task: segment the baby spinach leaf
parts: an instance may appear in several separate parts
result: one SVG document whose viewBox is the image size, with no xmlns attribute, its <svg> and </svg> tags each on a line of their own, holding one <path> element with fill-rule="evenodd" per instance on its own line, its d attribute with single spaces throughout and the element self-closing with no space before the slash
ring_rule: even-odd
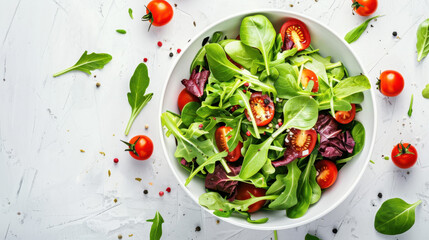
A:
<svg viewBox="0 0 429 240">
<path fill-rule="evenodd" d="M 207 54 L 207 60 L 210 67 L 211 72 L 217 80 L 222 81 L 229 81 L 236 75 L 241 73 L 241 70 L 227 59 L 225 52 L 219 44 L 215 43 L 212 43 L 205 46 Z"/>
<path fill-rule="evenodd" d="M 370 21 L 379 17 L 381 16 L 379 15 L 368 19 L 363 23 L 349 32 L 348 32 L 344 38 L 348 43 L 351 43 L 357 40 L 363 33 L 366 29 Z"/>
<path fill-rule="evenodd" d="M 355 120 L 354 123 L 355 121 L 352 131 L 351 129 L 351 134 L 355 143 L 355 145 L 353 149 L 353 153 L 349 156 L 347 158 L 341 159 L 336 161 L 337 164 L 344 163 L 348 162 L 349 161 L 355 156 L 361 152 L 364 146 L 365 140 L 365 129 L 362 123 L 359 122 Z"/>
<path fill-rule="evenodd" d="M 276 66 L 272 69 L 277 69 L 279 73 L 279 77 L 278 78 L 274 83 L 274 87 L 276 88 L 278 95 L 280 98 L 289 99 L 296 96 L 303 95 L 309 95 L 309 93 L 302 91 L 298 85 L 297 78 L 299 77 L 294 75 L 294 71 L 291 65 L 287 64 L 288 63 L 284 63 Z"/>
<path fill-rule="evenodd" d="M 189 126 L 193 123 L 199 120 L 199 117 L 196 112 L 201 106 L 202 105 L 198 102 L 189 102 L 184 106 L 182 110 L 182 115 L 181 113 L 183 123 L 187 126 Z"/>
<path fill-rule="evenodd" d="M 133 11 L 130 7 L 128 10 L 129 15 L 131 19 L 135 19 L 133 17 Z"/>
<path fill-rule="evenodd" d="M 132 109 L 132 112 L 125 131 L 125 135 L 127 136 L 133 123 L 135 119 L 139 114 L 145 105 L 152 99 L 153 93 L 145 94 L 146 89 L 149 85 L 150 79 L 149 79 L 147 66 L 143 63 L 140 63 L 135 70 L 135 71 L 130 80 L 130 91 L 131 92 L 127 93 L 128 101 Z"/>
<path fill-rule="evenodd" d="M 429 52 L 429 18 L 428 18 L 419 25 L 417 32 L 417 41 L 416 45 L 418 56 L 417 55 L 417 60 L 420 61 L 425 57 L 426 57 Z"/>
<path fill-rule="evenodd" d="M 413 105 L 413 95 L 412 93 L 411 98 L 409 108 L 407 113 L 410 118 L 412 116 L 413 108 L 412 109 Z"/>
<path fill-rule="evenodd" d="M 150 222 L 152 222 L 153 223 L 151 227 L 150 234 L 150 240 L 158 240 L 161 238 L 162 234 L 162 225 L 164 222 L 164 220 L 161 215 L 157 210 L 156 213 L 153 219 L 149 219 L 145 221 Z"/>
<path fill-rule="evenodd" d="M 252 16 L 245 17 L 242 21 L 240 28 L 240 37 L 242 42 L 247 45 L 259 49 L 263 57 L 265 65 L 268 75 L 270 75 L 270 71 L 268 63 L 272 59 L 269 59 L 270 52 L 275 42 L 276 36 L 276 32 L 272 24 L 265 16 L 261 15 L 254 15 Z"/>
<path fill-rule="evenodd" d="M 329 82 L 325 66 L 324 64 L 320 62 L 313 58 L 312 59 L 311 57 L 312 61 L 307 62 L 304 64 L 305 68 L 306 68 L 312 71 L 316 74 L 318 78 L 323 80 L 325 83 L 329 85 Z"/>
<path fill-rule="evenodd" d="M 333 88 L 333 92 L 335 96 L 341 99 L 349 96 L 356 93 L 361 92 L 362 92 L 371 88 L 371 85 L 368 79 L 365 75 L 359 75 L 351 77 L 345 79 L 341 81 Z"/>
<path fill-rule="evenodd" d="M 305 240 L 319 240 L 321 239 L 313 235 L 311 235 L 307 233 L 305 237 Z"/>
<path fill-rule="evenodd" d="M 209 43 L 219 43 L 222 39 L 224 35 L 223 32 L 219 31 L 216 31 L 216 33 L 215 31 L 209 41 Z"/>
<path fill-rule="evenodd" d="M 71 67 L 57 73 L 52 76 L 56 77 L 61 75 L 70 71 L 76 70 L 84 72 L 91 75 L 91 71 L 97 69 L 102 69 L 105 65 L 111 61 L 112 57 L 111 55 L 104 53 L 92 53 L 88 55 L 86 50 L 76 63 L 76 64 Z"/>
<path fill-rule="evenodd" d="M 390 235 L 394 235 L 403 233 L 409 230 L 413 225 L 415 221 L 415 208 L 423 201 L 419 200 L 413 204 L 409 204 L 403 200 L 399 198 L 394 198 L 386 201 L 382 204 L 380 208 L 377 212 L 375 217 L 374 226 L 377 231 L 383 234 Z"/>
<path fill-rule="evenodd" d="M 250 145 L 244 157 L 242 168 L 239 175 L 242 178 L 249 178 L 258 172 L 265 164 L 268 158 L 267 154 L 271 144 L 277 136 L 287 129 L 292 127 L 304 130 L 312 128 L 316 123 L 318 116 L 318 105 L 316 101 L 310 97 L 298 96 L 287 101 L 283 108 L 284 118 L 283 125 L 267 139 L 263 142 L 259 144 L 254 144 Z"/>
<path fill-rule="evenodd" d="M 236 40 L 229 43 L 224 47 L 225 51 L 232 59 L 233 60 L 247 69 L 250 69 L 253 63 L 253 61 L 263 61 L 263 58 L 260 52 L 256 48 L 250 47 L 242 43 L 241 41 Z"/>
<path fill-rule="evenodd" d="M 192 75 L 193 70 L 198 67 L 200 68 L 198 69 L 206 68 L 206 60 L 205 62 L 206 51 L 205 47 L 202 47 L 197 53 L 192 62 L 190 68 L 190 72 Z"/>
<path fill-rule="evenodd" d="M 429 99 L 429 84 L 427 84 L 423 90 L 422 92 L 422 96 L 427 99 Z"/>
<path fill-rule="evenodd" d="M 288 172 L 286 176 L 282 180 L 285 187 L 285 190 L 280 194 L 278 198 L 269 204 L 269 208 L 271 209 L 280 210 L 284 210 L 289 208 L 297 204 L 297 194 L 296 196 L 298 185 L 298 181 L 300 177 L 301 173 L 301 172 L 297 165 L 297 160 L 294 160 L 294 161 L 287 165 Z"/>
</svg>

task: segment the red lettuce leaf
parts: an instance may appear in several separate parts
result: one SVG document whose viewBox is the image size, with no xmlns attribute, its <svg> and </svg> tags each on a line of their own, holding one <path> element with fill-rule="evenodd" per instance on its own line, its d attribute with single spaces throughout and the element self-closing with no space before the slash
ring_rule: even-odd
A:
<svg viewBox="0 0 429 240">
<path fill-rule="evenodd" d="M 229 201 L 233 201 L 234 200 L 237 193 L 237 191 L 238 181 L 233 181 L 229 179 L 226 172 L 224 168 L 221 164 L 217 164 L 214 171 L 215 172 L 207 174 L 205 181 L 205 187 L 208 189 L 216 191 L 223 193 L 227 195 Z M 231 169 L 231 173 L 227 174 L 230 176 L 237 176 L 241 169 L 241 166 L 233 166 L 228 164 L 229 168 Z"/>
<path fill-rule="evenodd" d="M 201 97 L 202 96 L 204 92 L 204 88 L 207 81 L 210 73 L 208 70 L 204 70 L 204 69 L 200 72 L 196 72 L 196 69 L 194 69 L 191 75 L 189 81 L 188 79 L 184 79 L 181 81 L 188 91 L 197 97 Z"/>
</svg>

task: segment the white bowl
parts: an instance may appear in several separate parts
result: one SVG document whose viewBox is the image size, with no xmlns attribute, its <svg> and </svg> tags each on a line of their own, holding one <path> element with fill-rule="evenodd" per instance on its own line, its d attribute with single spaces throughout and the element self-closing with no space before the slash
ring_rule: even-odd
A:
<svg viewBox="0 0 429 240">
<path fill-rule="evenodd" d="M 162 92 L 159 115 L 168 110 L 178 113 L 177 100 L 178 94 L 184 87 L 181 83 L 181 79 L 188 78 L 190 65 L 195 55 L 202 46 L 203 39 L 216 31 L 223 31 L 229 38 L 234 38 L 238 35 L 241 22 L 246 15 L 262 14 L 268 17 L 278 32 L 282 23 L 289 18 L 297 18 L 306 24 L 311 35 L 311 43 L 314 48 L 319 48 L 321 56 L 332 56 L 333 61 L 342 61 L 347 68 L 350 75 L 365 74 L 362 65 L 348 44 L 328 27 L 309 17 L 289 11 L 267 9 L 267 10 L 248 11 L 225 18 L 208 27 L 193 39 L 174 64 Z M 253 214 L 252 218 L 257 219 L 263 217 L 269 217 L 269 221 L 264 224 L 252 224 L 247 222 L 245 218 L 234 216 L 221 219 L 227 222 L 242 227 L 261 230 L 277 230 L 297 227 L 318 219 L 331 211 L 347 198 L 359 181 L 368 163 L 373 148 L 376 131 L 376 115 L 373 90 L 364 92 L 365 99 L 362 105 L 363 111 L 357 114 L 357 119 L 362 122 L 366 130 L 365 145 L 361 153 L 343 167 L 339 172 L 336 183 L 322 194 L 320 201 L 310 207 L 308 211 L 302 218 L 292 219 L 286 217 L 285 211 L 261 211 Z M 160 130 L 162 146 L 167 160 L 174 174 L 182 187 L 197 204 L 199 196 L 205 192 L 204 181 L 196 176 L 187 187 L 183 186 L 189 173 L 180 167 L 174 156 L 176 145 L 173 135 L 167 138 L 161 126 Z M 204 207 L 207 211 L 212 212 Z"/>
</svg>

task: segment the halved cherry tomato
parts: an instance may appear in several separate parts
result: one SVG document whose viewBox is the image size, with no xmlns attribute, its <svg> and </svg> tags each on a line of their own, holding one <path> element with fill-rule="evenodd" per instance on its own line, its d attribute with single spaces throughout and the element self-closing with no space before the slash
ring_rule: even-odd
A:
<svg viewBox="0 0 429 240">
<path fill-rule="evenodd" d="M 393 149 L 391 155 L 393 163 L 400 168 L 404 168 L 404 169 L 412 167 L 416 162 L 418 156 L 417 151 L 414 146 L 408 143 L 398 143 Z"/>
<path fill-rule="evenodd" d="M 383 72 L 382 72 L 377 83 L 379 87 L 380 92 L 384 95 L 389 97 L 393 97 L 399 95 L 402 91 L 404 87 L 404 79 L 402 75 L 399 72 L 391 70 L 387 70 Z"/>
<path fill-rule="evenodd" d="M 146 160 L 152 155 L 153 151 L 153 143 L 151 139 L 147 136 L 143 135 L 138 135 L 133 137 L 130 141 L 130 142 L 121 141 L 127 145 L 128 147 L 129 148 L 124 151 L 129 151 L 130 155 L 135 159 L 138 160 Z"/>
<path fill-rule="evenodd" d="M 347 124 L 349 123 L 355 118 L 356 110 L 355 104 L 351 104 L 352 108 L 350 111 L 336 111 L 335 116 L 335 120 L 340 123 L 343 124 Z"/>
<path fill-rule="evenodd" d="M 146 10 L 146 14 L 142 18 L 143 21 L 148 21 L 152 24 L 150 25 L 158 26 L 162 26 L 168 23 L 172 19 L 173 15 L 173 9 L 172 7 L 167 1 L 163 0 L 153 0 L 147 5 Z"/>
<path fill-rule="evenodd" d="M 376 0 L 352 0 L 353 2 L 352 7 L 354 11 L 358 14 L 362 16 L 368 16 L 372 14 L 376 11 L 378 5 L 378 1 Z"/>
<path fill-rule="evenodd" d="M 326 160 L 322 160 L 317 162 L 316 162 L 315 166 L 318 173 L 316 179 L 317 182 L 319 186 L 323 189 L 325 189 L 333 185 L 336 180 L 338 172 L 336 165 L 332 161 Z"/>
<path fill-rule="evenodd" d="M 216 130 L 215 134 L 216 144 L 220 152 L 221 151 L 228 151 L 228 155 L 224 158 L 229 162 L 234 162 L 238 160 L 241 156 L 241 149 L 243 145 L 240 141 L 234 150 L 230 152 L 228 148 L 227 141 L 233 136 L 227 136 L 228 133 L 233 130 L 231 127 L 221 126 Z"/>
<path fill-rule="evenodd" d="M 186 88 L 180 92 L 180 93 L 178 97 L 178 106 L 180 111 L 182 111 L 183 108 L 187 103 L 192 102 L 200 102 L 199 98 L 193 95 L 193 94 L 186 90 Z"/>
<path fill-rule="evenodd" d="M 290 156 L 290 154 L 297 156 L 295 158 L 299 158 L 308 156 L 313 150 L 316 144 L 317 140 L 317 133 L 314 129 L 306 130 L 302 130 L 294 128 L 291 128 L 289 134 L 287 135 L 286 142 L 286 146 L 288 146 L 290 150 L 286 150 Z"/>
<path fill-rule="evenodd" d="M 282 37 L 284 44 L 285 42 L 285 37 L 286 37 L 294 43 L 294 47 L 299 51 L 306 49 L 310 44 L 311 42 L 311 38 L 307 28 L 305 24 L 299 20 L 295 19 L 291 19 L 286 22 L 285 22 L 281 28 L 280 33 Z"/>
<path fill-rule="evenodd" d="M 308 69 L 303 69 L 300 80 L 303 87 L 305 88 L 307 87 L 309 82 L 312 81 L 314 82 L 313 89 L 312 87 L 312 92 L 318 92 L 319 88 L 319 85 L 317 75 L 312 71 Z"/>
<path fill-rule="evenodd" d="M 251 194 L 256 197 L 258 197 L 265 196 L 266 190 L 262 188 L 256 188 L 254 185 L 241 182 L 238 185 L 236 199 L 239 200 L 246 200 L 251 198 Z M 257 211 L 263 207 L 266 201 L 262 200 L 250 205 L 247 212 L 251 213 Z"/>
<path fill-rule="evenodd" d="M 275 108 L 274 104 L 270 97 L 265 94 L 263 96 L 261 92 L 254 92 L 251 96 L 250 101 L 249 99 L 251 109 L 256 122 L 257 127 L 258 126 L 264 126 L 270 123 L 274 116 Z M 251 121 L 251 119 L 248 113 L 247 109 L 246 108 L 245 113 L 245 114 L 248 120 Z"/>
</svg>

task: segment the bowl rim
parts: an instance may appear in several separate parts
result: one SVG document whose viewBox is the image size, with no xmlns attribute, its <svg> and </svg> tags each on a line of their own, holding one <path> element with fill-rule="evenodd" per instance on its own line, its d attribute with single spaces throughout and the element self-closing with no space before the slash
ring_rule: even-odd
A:
<svg viewBox="0 0 429 240">
<path fill-rule="evenodd" d="M 342 42 L 351 53 L 356 60 L 360 69 L 362 69 L 363 74 L 367 76 L 367 73 L 360 60 L 357 56 L 355 52 L 345 40 L 329 27 L 325 24 L 313 18 L 303 14 L 287 10 L 268 8 L 264 8 L 260 9 L 257 9 L 242 11 L 225 17 L 209 25 L 199 32 L 182 50 L 185 52 L 196 40 L 200 38 L 202 34 L 208 31 L 217 25 L 236 17 L 254 14 L 277 13 L 294 16 L 299 19 L 304 19 L 307 21 L 311 21 L 322 26 Z M 280 225 L 276 227 L 253 224 L 247 224 L 233 220 L 230 218 L 221 218 L 222 220 L 234 225 L 248 229 L 261 230 L 278 230 L 294 228 L 310 223 L 324 216 L 340 205 L 352 192 L 360 181 L 366 169 L 367 164 L 363 166 L 353 184 L 348 189 L 345 194 L 340 197 L 338 201 L 327 208 L 317 215 L 300 222 L 297 222 L 286 225 Z M 200 205 L 197 199 L 192 196 L 192 192 L 181 182 L 178 175 L 174 169 L 173 162 L 170 160 L 166 146 L 163 139 L 164 133 L 162 124 L 160 124 L 159 131 L 164 157 L 166 157 L 169 166 L 180 186 L 197 205 L 207 211 L 213 216 L 219 218 L 218 216 L 214 215 L 212 211 Z M 368 156 L 366 156 L 366 161 L 368 165 L 374 147 L 377 128 L 377 111 L 376 107 L 374 89 L 370 88 L 370 93 L 374 110 L 373 115 L 374 129 L 372 133 Z M 169 70 L 167 78 L 163 85 L 160 104 L 159 107 L 159 119 L 161 119 L 162 111 L 164 103 L 166 89 L 175 67 L 183 55 L 176 59 L 175 59 Z"/>
</svg>

